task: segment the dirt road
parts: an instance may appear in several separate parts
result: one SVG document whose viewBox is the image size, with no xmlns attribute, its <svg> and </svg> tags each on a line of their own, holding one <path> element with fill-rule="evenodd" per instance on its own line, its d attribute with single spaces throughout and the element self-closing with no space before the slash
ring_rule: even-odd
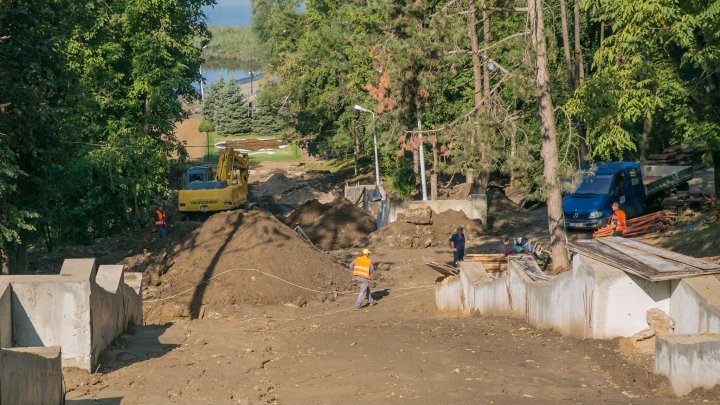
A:
<svg viewBox="0 0 720 405">
<path fill-rule="evenodd" d="M 421 250 L 396 250 L 375 255 L 377 262 L 388 264 L 391 270 L 378 271 L 374 293 L 380 304 L 356 312 L 353 308 L 354 295 L 341 295 L 333 302 L 311 302 L 301 308 L 290 305 L 248 306 L 230 316 L 212 312 L 204 319 L 181 321 L 173 324 L 144 326 L 126 336 L 103 356 L 98 374 L 91 375 L 77 370 L 66 371 L 69 403 L 148 404 L 175 403 L 257 404 L 262 403 L 300 404 L 369 403 L 555 403 L 563 401 L 574 403 L 658 403 L 685 403 L 671 395 L 667 381 L 650 373 L 648 357 L 629 359 L 617 351 L 618 341 L 584 341 L 560 336 L 551 331 L 530 329 L 519 319 L 485 318 L 439 313 L 435 308 L 432 285 L 437 275 L 421 263 L 426 259 L 442 260 L 449 255 L 443 248 Z"/>
</svg>

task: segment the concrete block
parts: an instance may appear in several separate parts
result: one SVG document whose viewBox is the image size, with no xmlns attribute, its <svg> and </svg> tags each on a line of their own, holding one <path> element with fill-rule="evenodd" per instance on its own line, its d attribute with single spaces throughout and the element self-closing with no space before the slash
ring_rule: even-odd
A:
<svg viewBox="0 0 720 405">
<path fill-rule="evenodd" d="M 669 315 L 676 321 L 675 334 L 696 334 L 705 333 L 720 334 L 720 281 L 714 275 L 698 277 L 686 278 L 675 282 L 671 298 Z"/>
<path fill-rule="evenodd" d="M 45 404 L 59 404 L 63 403 L 64 392 L 61 368 L 61 349 L 57 346 L 52 347 L 0 349 L 0 404 L 26 405 Z"/>
<path fill-rule="evenodd" d="M 12 324 L 12 340 L 14 345 L 27 347 L 46 346 L 62 346 L 63 367 L 77 367 L 90 371 L 97 361 L 101 352 L 111 344 L 113 340 L 131 325 L 142 323 L 142 275 L 132 274 L 126 283 L 123 266 L 101 266 L 96 270 L 94 259 L 73 259 L 65 261 L 59 275 L 47 276 L 2 276 L 0 280 L 11 285 L 10 305 Z M 0 321 L 0 339 L 7 328 Z M 4 307 L 0 291 L 0 314 Z"/>
<path fill-rule="evenodd" d="M 7 283 L 0 283 L 0 348 L 7 348 L 12 346 L 12 311 L 11 302 L 12 298 L 11 293 L 11 286 Z"/>
<path fill-rule="evenodd" d="M 436 286 L 436 304 L 440 310 L 459 309 L 467 311 L 478 311 L 482 316 L 512 316 L 524 319 L 538 328 L 553 328 L 564 334 L 585 338 L 611 338 L 619 336 L 630 336 L 647 327 L 646 313 L 649 308 L 658 308 L 667 312 L 669 308 L 671 286 L 670 281 L 652 283 L 629 275 L 622 271 L 591 259 L 576 255 L 573 260 L 573 269 L 548 281 L 533 281 L 522 268 L 509 261 L 508 275 L 492 280 L 485 272 L 480 263 L 462 263 L 457 280 Z"/>
<path fill-rule="evenodd" d="M 667 336 L 658 336 L 656 340 L 655 369 L 656 373 L 667 376 L 676 395 L 681 396 L 686 395 L 696 388 L 711 388 L 720 383 L 720 335 L 669 335 Z"/>
</svg>

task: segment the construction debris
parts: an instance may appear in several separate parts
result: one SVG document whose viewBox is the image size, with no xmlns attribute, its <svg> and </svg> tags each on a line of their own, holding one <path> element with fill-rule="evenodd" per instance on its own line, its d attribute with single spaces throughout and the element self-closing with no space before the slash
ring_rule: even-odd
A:
<svg viewBox="0 0 720 405">
<path fill-rule="evenodd" d="M 682 149 L 681 145 L 674 145 L 663 150 L 662 153 L 648 155 L 648 159 L 642 162 L 646 164 L 659 165 L 696 165 L 702 163 L 702 159 L 703 151 L 690 149 Z"/>
<path fill-rule="evenodd" d="M 712 198 L 700 192 L 688 191 L 679 191 L 662 200 L 662 207 L 667 210 L 682 211 L 689 208 L 699 208 L 712 202 Z"/>
<path fill-rule="evenodd" d="M 661 211 L 650 214 L 626 220 L 627 228 L 623 234 L 624 237 L 638 236 L 656 232 L 661 232 L 667 229 L 675 216 L 673 213 L 666 211 Z M 608 224 L 607 226 L 599 229 L 593 233 L 593 238 L 602 238 L 612 236 L 612 225 Z"/>
<path fill-rule="evenodd" d="M 330 203 L 323 204 L 315 200 L 308 201 L 283 220 L 289 227 L 300 227 L 314 244 L 324 250 L 334 250 L 352 247 L 359 247 L 367 244 L 369 234 L 377 229 L 375 220 L 372 216 L 343 197 L 339 197 Z"/>
<path fill-rule="evenodd" d="M 461 211 L 446 211 L 439 214 L 432 212 L 429 224 L 420 225 L 413 222 L 419 220 L 413 216 L 411 219 L 401 219 L 377 230 L 370 235 L 370 242 L 372 246 L 382 246 L 386 248 L 425 248 L 433 246 L 446 246 L 451 235 L 459 225 L 464 226 L 467 243 L 472 244 L 474 239 L 482 237 L 485 233 L 481 221 L 470 219 Z"/>
<path fill-rule="evenodd" d="M 497 274 L 499 275 L 507 273 L 508 265 L 508 257 L 504 254 L 466 254 L 463 261 L 468 262 L 477 262 L 482 264 L 486 271 L 491 274 Z"/>
</svg>

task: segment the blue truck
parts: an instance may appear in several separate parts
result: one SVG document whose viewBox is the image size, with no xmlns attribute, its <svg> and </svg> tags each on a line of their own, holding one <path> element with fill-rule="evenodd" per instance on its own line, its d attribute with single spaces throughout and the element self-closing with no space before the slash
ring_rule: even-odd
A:
<svg viewBox="0 0 720 405">
<path fill-rule="evenodd" d="M 607 224 L 612 213 L 611 204 L 617 201 L 630 219 L 644 214 L 649 206 L 673 190 L 687 188 L 687 182 L 693 178 L 692 166 L 643 165 L 636 162 L 604 162 L 585 168 L 582 180 L 573 190 L 564 196 L 562 205 L 564 214 L 564 224 L 567 229 L 583 229 L 592 230 L 600 228 Z"/>
</svg>

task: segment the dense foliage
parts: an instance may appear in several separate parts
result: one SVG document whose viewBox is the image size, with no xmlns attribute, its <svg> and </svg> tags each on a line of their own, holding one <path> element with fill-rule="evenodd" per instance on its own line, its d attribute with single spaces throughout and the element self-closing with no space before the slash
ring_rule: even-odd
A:
<svg viewBox="0 0 720 405">
<path fill-rule="evenodd" d="M 289 0 L 254 0 L 255 30 L 270 52 L 267 69 L 269 78 L 261 102 L 275 107 L 300 135 L 313 140 L 316 151 L 348 154 L 371 149 L 370 116 L 352 109 L 358 103 L 376 112 L 384 172 L 402 190 L 418 181 L 407 175 L 409 168 L 417 172 L 417 153 L 408 153 L 420 146 L 413 136 L 421 120 L 424 129 L 437 129 L 425 134 L 426 159 L 431 163 L 432 151 L 439 152 L 438 172 L 474 174 L 485 172 L 512 179 L 514 185 L 544 198 L 538 121 L 534 90 L 534 51 L 529 43 L 526 1 L 499 0 L 433 1 L 344 0 L 340 1 L 310 0 L 301 3 Z M 555 102 L 561 163 L 558 175 L 569 175 L 578 166 L 592 160 L 623 159 L 633 160 L 676 143 L 706 151 L 720 165 L 720 129 L 718 125 L 720 1 L 636 0 L 553 0 L 544 2 L 552 97 Z M 476 105 L 471 46 L 473 34 L 479 42 L 480 73 L 490 79 L 482 87 L 481 105 Z M 468 31 L 470 6 L 475 9 L 473 27 Z M 483 30 L 485 12 L 490 26 Z"/>
<path fill-rule="evenodd" d="M 28 231 L 41 225 L 63 240 L 81 242 L 105 235 L 117 229 L 147 222 L 149 208 L 166 192 L 169 159 L 185 154 L 172 135 L 173 123 L 183 117 L 179 97 L 194 98 L 192 83 L 198 81 L 201 49 L 209 37 L 200 8 L 213 0 L 170 0 L 159 2 L 140 0 L 91 0 L 80 2 L 65 0 L 9 0 L 0 5 L 0 101 L 3 106 L 0 119 L 0 214 L 2 221 L 0 247 L 12 256 L 14 246 L 6 243 L 27 242 L 32 236 Z"/>
</svg>

